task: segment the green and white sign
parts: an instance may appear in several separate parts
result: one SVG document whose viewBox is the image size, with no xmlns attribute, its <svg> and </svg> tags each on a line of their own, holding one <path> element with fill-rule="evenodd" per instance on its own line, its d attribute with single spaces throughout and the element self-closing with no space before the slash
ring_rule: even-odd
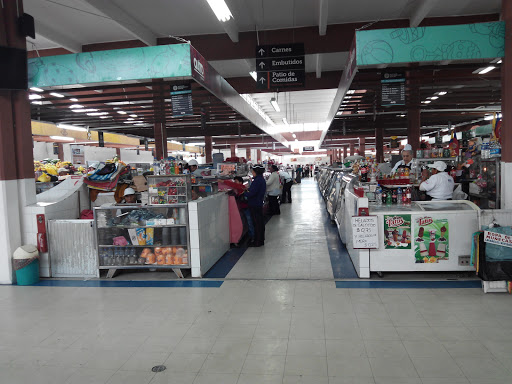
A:
<svg viewBox="0 0 512 384">
<path fill-rule="evenodd" d="M 415 255 L 416 263 L 437 263 L 441 260 L 448 260 L 449 256 L 449 227 L 447 219 L 434 219 L 428 216 L 416 218 L 415 227 Z"/>
<path fill-rule="evenodd" d="M 157 46 L 123 49 L 79 53 L 75 54 L 52 56 L 28 59 L 28 75 L 29 87 L 43 87 L 131 80 L 140 80 L 156 78 L 188 77 L 192 76 L 190 53 L 190 44 L 172 44 L 174 45 Z"/>
<path fill-rule="evenodd" d="M 384 243 L 385 249 L 411 249 L 411 214 L 405 215 L 384 215 Z"/>
<path fill-rule="evenodd" d="M 468 60 L 491 59 L 504 56 L 505 38 L 505 22 L 490 22 L 486 23 L 410 28 L 364 30 L 356 32 L 357 66 L 368 66 L 384 64 L 418 62 L 442 61 L 447 60 Z"/>
</svg>

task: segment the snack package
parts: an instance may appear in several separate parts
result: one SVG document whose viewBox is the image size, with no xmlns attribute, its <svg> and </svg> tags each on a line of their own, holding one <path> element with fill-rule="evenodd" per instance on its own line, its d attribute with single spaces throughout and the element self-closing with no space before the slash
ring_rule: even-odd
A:
<svg viewBox="0 0 512 384">
<path fill-rule="evenodd" d="M 154 243 L 154 228 L 146 228 L 145 233 L 146 231 L 146 245 L 153 245 Z"/>
<path fill-rule="evenodd" d="M 156 262 L 156 255 L 153 253 L 148 253 L 146 256 L 146 264 L 155 264 Z"/>
<path fill-rule="evenodd" d="M 163 265 L 167 262 L 166 261 L 165 255 L 161 254 L 157 256 L 157 264 L 159 265 Z"/>
<path fill-rule="evenodd" d="M 136 229 L 134 228 L 129 228 L 128 231 L 131 243 L 133 244 L 131 245 L 139 245 L 139 244 L 137 236 Z"/>
<path fill-rule="evenodd" d="M 144 228 L 136 228 L 136 233 L 138 244 L 139 245 L 146 245 L 146 232 Z"/>
</svg>

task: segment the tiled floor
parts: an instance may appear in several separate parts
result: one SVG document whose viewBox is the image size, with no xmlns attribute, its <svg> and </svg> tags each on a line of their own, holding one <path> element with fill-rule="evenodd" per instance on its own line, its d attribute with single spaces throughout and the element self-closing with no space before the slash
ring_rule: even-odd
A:
<svg viewBox="0 0 512 384">
<path fill-rule="evenodd" d="M 98 384 L 223 383 L 244 384 L 248 383 L 411 384 L 494 384 L 512 382 L 512 296 L 505 294 L 484 295 L 480 289 L 338 289 L 332 281 L 252 280 L 227 280 L 218 288 L 105 288 L 83 287 L 0 287 L 0 383 Z M 151 373 L 151 367 L 163 363 L 168 369 L 160 373 Z"/>
<path fill-rule="evenodd" d="M 230 279 L 211 287 L 151 287 L 136 283 L 137 287 L 61 286 L 38 286 L 32 287 L 0 286 L 0 384 L 44 383 L 55 384 L 323 384 L 493 384 L 512 383 L 512 294 L 484 294 L 480 288 L 432 288 L 393 285 L 394 289 L 374 288 L 336 288 L 318 213 L 323 207 L 314 189 L 317 185 L 306 182 L 294 189 L 294 204 L 282 206 L 283 215 L 272 219 L 267 228 L 266 247 L 248 251 L 231 272 Z M 168 369 L 154 374 L 150 368 L 161 363 Z"/>
<path fill-rule="evenodd" d="M 292 187 L 292 194 L 293 204 L 281 204 L 281 215 L 275 216 L 266 224 L 265 246 L 260 248 L 249 248 L 227 276 L 228 279 L 333 279 L 333 272 L 324 228 L 325 222 L 322 213 L 325 209 L 325 205 L 318 193 L 317 183 L 312 179 L 304 179 L 301 184 Z"/>
</svg>

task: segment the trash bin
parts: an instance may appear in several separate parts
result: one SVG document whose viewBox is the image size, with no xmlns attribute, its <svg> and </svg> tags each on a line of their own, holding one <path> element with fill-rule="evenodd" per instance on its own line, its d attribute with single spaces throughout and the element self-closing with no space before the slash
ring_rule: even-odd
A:
<svg viewBox="0 0 512 384">
<path fill-rule="evenodd" d="M 17 285 L 31 285 L 39 282 L 39 278 L 40 274 L 39 269 L 39 254 L 36 246 L 32 245 L 25 245 L 16 249 L 13 256 L 13 266 L 16 273 Z"/>
</svg>

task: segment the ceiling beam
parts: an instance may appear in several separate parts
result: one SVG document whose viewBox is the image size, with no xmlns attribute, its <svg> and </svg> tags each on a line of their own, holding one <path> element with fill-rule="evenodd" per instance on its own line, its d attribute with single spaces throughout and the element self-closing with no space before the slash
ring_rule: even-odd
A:
<svg viewBox="0 0 512 384">
<path fill-rule="evenodd" d="M 149 46 L 154 46 L 157 42 L 157 36 L 150 29 L 128 14 L 121 8 L 110 0 L 85 0 L 85 2 L 89 4 L 119 24 L 124 29 Z"/>
<path fill-rule="evenodd" d="M 418 27 L 425 18 L 436 4 L 440 0 L 421 0 L 416 2 L 418 5 L 413 11 L 409 18 L 410 22 L 410 28 L 414 28 Z"/>
<path fill-rule="evenodd" d="M 38 20 L 35 20 L 35 29 L 37 34 L 55 43 L 64 48 L 68 51 L 72 53 L 77 53 L 82 51 L 82 45 L 78 42 L 74 40 L 66 35 L 58 32 L 51 27 L 43 23 Z"/>
<path fill-rule="evenodd" d="M 322 36 L 326 35 L 327 26 L 328 12 L 328 0 L 320 0 L 319 7 L 319 35 Z"/>
</svg>

